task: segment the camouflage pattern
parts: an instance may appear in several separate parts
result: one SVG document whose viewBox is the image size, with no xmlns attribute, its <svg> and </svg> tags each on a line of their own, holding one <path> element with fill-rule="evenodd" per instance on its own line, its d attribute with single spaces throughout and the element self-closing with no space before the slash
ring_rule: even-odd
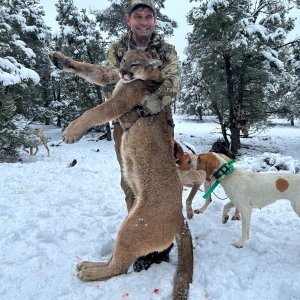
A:
<svg viewBox="0 0 300 300">
<path fill-rule="evenodd" d="M 150 53 L 151 57 L 155 59 L 160 59 L 162 62 L 161 70 L 164 80 L 160 87 L 152 94 L 142 99 L 141 104 L 145 115 L 156 114 L 163 109 L 167 110 L 169 123 L 173 123 L 172 115 L 170 107 L 171 102 L 177 93 L 179 85 L 179 64 L 177 54 L 174 46 L 166 43 L 160 35 L 153 33 L 151 40 L 148 46 L 145 50 L 146 52 Z M 112 69 L 119 68 L 121 60 L 128 50 L 138 49 L 132 37 L 132 32 L 128 32 L 118 43 L 111 44 L 108 51 L 106 65 Z M 123 127 L 127 128 L 140 116 L 136 116 L 135 111 L 128 113 L 120 118 Z M 103 89 L 108 99 L 109 98 L 114 87 L 115 86 L 110 86 Z"/>
<path fill-rule="evenodd" d="M 140 5 L 144 5 L 149 7 L 154 13 L 155 15 L 156 13 L 156 11 L 154 2 L 151 0 L 132 0 L 130 6 L 130 12 L 132 12 L 136 6 Z"/>
</svg>

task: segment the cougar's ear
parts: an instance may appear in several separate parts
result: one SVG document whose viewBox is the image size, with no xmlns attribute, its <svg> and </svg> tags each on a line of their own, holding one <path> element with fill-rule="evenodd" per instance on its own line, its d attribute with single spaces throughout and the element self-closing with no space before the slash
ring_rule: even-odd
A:
<svg viewBox="0 0 300 300">
<path fill-rule="evenodd" d="M 150 59 L 148 63 L 148 64 L 154 68 L 154 69 L 161 66 L 162 65 L 162 61 L 157 59 Z"/>
</svg>

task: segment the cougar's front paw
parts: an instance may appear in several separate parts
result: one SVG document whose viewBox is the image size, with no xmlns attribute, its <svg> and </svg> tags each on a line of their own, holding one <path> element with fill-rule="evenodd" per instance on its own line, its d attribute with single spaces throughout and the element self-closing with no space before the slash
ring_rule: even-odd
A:
<svg viewBox="0 0 300 300">
<path fill-rule="evenodd" d="M 69 144 L 74 143 L 81 139 L 86 130 L 84 128 L 76 126 L 76 122 L 72 121 L 69 125 L 64 131 L 62 134 L 62 138 L 65 143 Z"/>
<path fill-rule="evenodd" d="M 65 56 L 59 52 L 50 51 L 49 54 L 49 58 L 53 65 L 62 70 L 68 68 L 70 68 L 70 58 L 69 58 Z"/>
</svg>

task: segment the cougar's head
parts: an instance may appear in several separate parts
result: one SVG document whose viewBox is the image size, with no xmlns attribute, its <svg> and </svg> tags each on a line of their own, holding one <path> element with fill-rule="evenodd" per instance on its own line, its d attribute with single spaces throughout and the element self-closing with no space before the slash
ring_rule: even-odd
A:
<svg viewBox="0 0 300 300">
<path fill-rule="evenodd" d="M 162 62 L 159 60 L 151 58 L 149 54 L 142 50 L 132 50 L 127 52 L 122 60 L 120 65 L 119 72 L 120 76 L 123 81 L 130 81 L 138 79 L 146 81 L 161 81 L 161 73 L 159 67 L 161 66 Z"/>
</svg>

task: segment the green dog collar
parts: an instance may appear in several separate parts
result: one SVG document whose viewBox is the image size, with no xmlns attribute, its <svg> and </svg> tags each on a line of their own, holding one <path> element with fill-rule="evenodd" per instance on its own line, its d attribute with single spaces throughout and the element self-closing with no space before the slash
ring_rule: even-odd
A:
<svg viewBox="0 0 300 300">
<path fill-rule="evenodd" d="M 235 160 L 230 160 L 219 168 L 213 175 L 214 176 L 216 180 L 215 182 L 210 188 L 203 196 L 204 199 L 207 199 L 218 185 L 226 176 L 233 172 L 234 168 L 233 163 L 235 163 Z"/>
</svg>

